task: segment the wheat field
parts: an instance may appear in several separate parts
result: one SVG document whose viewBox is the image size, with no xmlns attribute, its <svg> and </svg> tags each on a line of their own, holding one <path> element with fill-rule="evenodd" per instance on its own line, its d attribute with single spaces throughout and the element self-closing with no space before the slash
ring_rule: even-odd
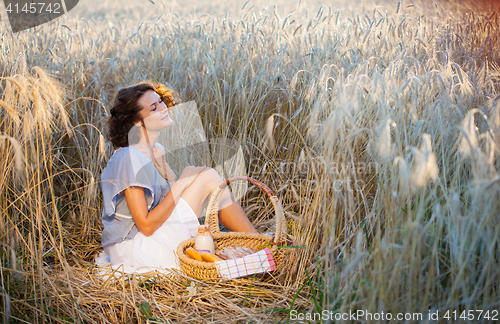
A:
<svg viewBox="0 0 500 324">
<path fill-rule="evenodd" d="M 385 313 L 386 317 L 340 318 L 340 322 L 389 322 L 399 314 L 411 314 L 395 322 L 450 322 L 453 317 L 462 322 L 490 322 L 500 310 L 500 51 L 500 5 L 494 1 L 307 1 L 289 2 L 243 1 L 225 2 L 136 0 L 123 3 L 83 0 L 67 15 L 39 27 L 13 34 L 2 11 L 0 54 L 0 166 L 0 289 L 3 323 L 114 323 L 239 322 L 243 323 L 332 322 L 348 312 Z M 182 275 L 146 278 L 119 276 L 103 281 L 94 262 L 100 248 L 102 199 L 98 179 L 113 150 L 103 137 L 111 100 L 119 88 L 144 80 L 165 82 L 178 92 L 182 101 L 196 101 L 207 138 L 233 138 L 243 147 L 249 176 L 261 180 L 274 190 L 284 207 L 289 237 L 295 247 L 290 250 L 288 263 L 271 275 L 225 282 L 194 280 Z M 273 212 L 264 194 L 252 186 L 240 201 L 259 230 L 272 229 Z M 428 314 L 438 312 L 437 321 Z"/>
</svg>

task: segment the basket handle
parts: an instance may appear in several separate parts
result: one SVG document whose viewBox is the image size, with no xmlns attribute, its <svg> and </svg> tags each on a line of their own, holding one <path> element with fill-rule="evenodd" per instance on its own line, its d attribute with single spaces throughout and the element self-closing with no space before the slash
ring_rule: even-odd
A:
<svg viewBox="0 0 500 324">
<path fill-rule="evenodd" d="M 286 242 L 286 233 L 281 232 L 287 227 L 283 224 L 284 220 L 284 215 L 283 208 L 278 198 L 270 188 L 260 181 L 250 177 L 242 176 L 238 176 L 229 179 L 220 184 L 218 188 L 216 188 L 209 201 L 207 208 L 207 215 L 205 218 L 205 225 L 208 225 L 212 233 L 220 233 L 219 221 L 218 217 L 219 203 L 220 198 L 224 190 L 230 182 L 241 180 L 246 180 L 256 185 L 264 191 L 270 199 L 275 211 L 276 231 L 272 244 L 276 245 L 281 243 Z"/>
</svg>

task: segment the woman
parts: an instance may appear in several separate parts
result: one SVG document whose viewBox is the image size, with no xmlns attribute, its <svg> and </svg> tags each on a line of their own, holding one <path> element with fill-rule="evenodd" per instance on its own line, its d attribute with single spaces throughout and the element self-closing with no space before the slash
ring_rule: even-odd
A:
<svg viewBox="0 0 500 324">
<path fill-rule="evenodd" d="M 159 84 L 145 82 L 121 89 L 116 96 L 108 123 L 108 138 L 117 149 L 108 162 L 101 176 L 104 208 L 102 216 L 103 225 L 102 244 L 105 252 L 109 255 L 111 264 L 114 269 L 122 265 L 126 273 L 139 273 L 176 267 L 175 251 L 179 243 L 196 235 L 199 218 L 211 195 L 224 180 L 212 168 L 187 166 L 178 179 L 163 158 L 164 148 L 155 142 L 161 130 L 173 124 L 167 109 L 176 104 L 172 91 Z M 219 221 L 231 231 L 251 232 L 258 233 L 249 221 L 245 213 L 227 187 L 220 200 L 219 211 Z"/>
</svg>

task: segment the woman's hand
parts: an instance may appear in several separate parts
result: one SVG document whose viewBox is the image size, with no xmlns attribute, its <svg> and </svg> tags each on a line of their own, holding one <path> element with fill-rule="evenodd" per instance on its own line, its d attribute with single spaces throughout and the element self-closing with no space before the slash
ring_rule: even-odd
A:
<svg viewBox="0 0 500 324">
<path fill-rule="evenodd" d="M 163 155 L 161 155 L 157 147 L 153 147 L 152 152 L 154 161 L 154 165 L 161 175 L 168 181 L 172 184 L 177 180 L 177 177 L 173 171 L 166 162 Z"/>
</svg>

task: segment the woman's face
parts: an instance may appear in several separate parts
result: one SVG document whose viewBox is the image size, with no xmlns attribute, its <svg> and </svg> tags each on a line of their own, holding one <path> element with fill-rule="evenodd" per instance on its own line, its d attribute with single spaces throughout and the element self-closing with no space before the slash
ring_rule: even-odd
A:
<svg viewBox="0 0 500 324">
<path fill-rule="evenodd" d="M 161 100 L 159 95 L 155 91 L 150 90 L 143 94 L 138 101 L 139 105 L 143 108 L 140 112 L 141 117 L 144 121 L 146 128 L 151 131 L 158 131 L 172 124 L 172 121 L 168 113 L 168 109 L 164 102 Z"/>
</svg>

